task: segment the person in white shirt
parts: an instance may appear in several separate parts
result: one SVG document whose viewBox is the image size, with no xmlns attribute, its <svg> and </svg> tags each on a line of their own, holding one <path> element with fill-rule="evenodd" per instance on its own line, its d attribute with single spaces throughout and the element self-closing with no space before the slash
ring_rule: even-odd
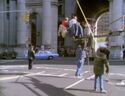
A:
<svg viewBox="0 0 125 96">
<path fill-rule="evenodd" d="M 76 24 L 77 22 L 77 16 L 73 15 L 71 20 L 69 20 L 69 28 L 71 28 L 73 24 Z"/>
</svg>

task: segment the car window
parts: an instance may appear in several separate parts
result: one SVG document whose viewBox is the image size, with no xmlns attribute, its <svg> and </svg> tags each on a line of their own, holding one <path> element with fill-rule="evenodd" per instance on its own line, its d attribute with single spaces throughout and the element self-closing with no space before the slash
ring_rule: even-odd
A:
<svg viewBox="0 0 125 96">
<path fill-rule="evenodd" d="M 39 54 L 44 54 L 44 51 L 40 51 Z"/>
<path fill-rule="evenodd" d="M 50 52 L 49 51 L 45 51 L 45 54 L 50 54 Z"/>
<path fill-rule="evenodd" d="M 47 51 L 39 51 L 38 54 L 51 54 L 53 52 Z"/>
</svg>

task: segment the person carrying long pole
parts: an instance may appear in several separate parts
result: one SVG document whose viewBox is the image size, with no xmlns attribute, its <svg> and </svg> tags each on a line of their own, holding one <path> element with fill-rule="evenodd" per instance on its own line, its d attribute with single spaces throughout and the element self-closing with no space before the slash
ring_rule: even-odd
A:
<svg viewBox="0 0 125 96">
<path fill-rule="evenodd" d="M 90 27 L 90 24 L 88 22 L 86 17 L 84 13 L 78 0 L 76 0 L 76 2 L 82 14 L 87 25 L 90 33 L 92 37 L 92 38 L 94 41 L 95 42 L 96 41 L 94 37 L 94 35 Z M 89 60 L 88 58 L 88 63 L 87 63 L 89 66 Z M 85 47 L 87 47 L 87 44 L 85 44 Z M 87 43 L 86 40 L 85 43 Z M 90 66 L 89 69 L 90 71 Z"/>
</svg>

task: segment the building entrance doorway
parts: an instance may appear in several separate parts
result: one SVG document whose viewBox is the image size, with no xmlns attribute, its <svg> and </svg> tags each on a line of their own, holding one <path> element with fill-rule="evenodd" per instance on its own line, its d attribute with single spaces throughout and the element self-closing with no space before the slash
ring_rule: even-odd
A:
<svg viewBox="0 0 125 96">
<path fill-rule="evenodd" d="M 30 19 L 31 33 L 31 44 L 34 46 L 36 46 L 37 38 L 37 25 L 36 27 L 37 23 L 36 25 L 37 17 L 36 15 L 38 14 L 36 12 L 32 12 L 30 15 Z"/>
<path fill-rule="evenodd" d="M 36 24 L 32 22 L 31 25 L 31 44 L 34 46 L 36 46 Z"/>
</svg>

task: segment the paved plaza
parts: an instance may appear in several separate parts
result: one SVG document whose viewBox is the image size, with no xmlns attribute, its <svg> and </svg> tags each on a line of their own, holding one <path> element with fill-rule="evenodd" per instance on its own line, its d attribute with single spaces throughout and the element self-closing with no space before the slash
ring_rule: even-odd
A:
<svg viewBox="0 0 125 96">
<path fill-rule="evenodd" d="M 74 76 L 76 69 L 75 61 L 73 58 L 71 61 L 69 57 L 68 59 L 52 60 L 48 61 L 44 60 L 39 60 L 34 62 L 33 68 L 32 70 L 28 70 L 27 64 L 27 60 L 1 60 L 0 71 L 0 96 L 116 96 L 121 95 L 119 96 L 124 96 L 125 88 L 125 73 L 124 68 L 125 70 L 125 65 L 119 65 L 119 62 L 124 62 L 122 61 L 117 61 L 118 65 L 110 65 L 110 72 L 109 74 L 104 76 L 105 80 L 105 88 L 108 92 L 106 94 L 98 92 L 93 91 L 94 77 L 94 75 L 92 71 L 93 67 L 93 64 L 87 65 L 84 66 L 83 70 L 83 76 L 79 78 L 78 78 Z M 58 62 L 60 61 L 61 63 Z"/>
</svg>

